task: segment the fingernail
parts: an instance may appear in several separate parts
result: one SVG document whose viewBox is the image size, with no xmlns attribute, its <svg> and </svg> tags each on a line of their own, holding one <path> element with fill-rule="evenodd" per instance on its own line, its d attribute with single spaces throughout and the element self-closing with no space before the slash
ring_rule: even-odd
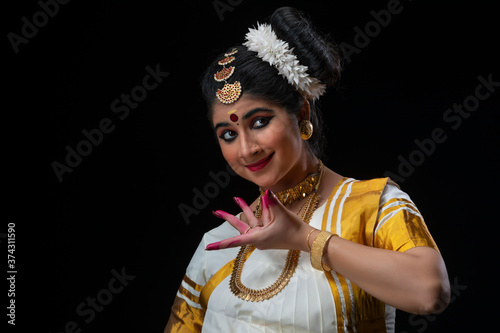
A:
<svg viewBox="0 0 500 333">
<path fill-rule="evenodd" d="M 206 250 L 214 250 L 219 249 L 220 243 L 222 242 L 217 242 L 209 244 L 206 246 Z"/>
<path fill-rule="evenodd" d="M 278 200 L 276 196 L 274 194 L 270 189 L 267 189 L 264 196 L 267 202 L 268 207 L 269 206 L 272 205 L 277 202 L 274 200 Z"/>
<path fill-rule="evenodd" d="M 219 211 L 212 211 L 212 214 L 219 218 L 223 218 L 222 217 L 218 212 Z"/>
<path fill-rule="evenodd" d="M 236 204 L 240 206 L 240 198 L 236 197 L 233 197 L 233 201 L 234 200 Z"/>
<path fill-rule="evenodd" d="M 261 197 L 261 201 L 263 208 L 268 209 L 269 207 L 268 198 L 266 194 L 265 194 Z"/>
</svg>

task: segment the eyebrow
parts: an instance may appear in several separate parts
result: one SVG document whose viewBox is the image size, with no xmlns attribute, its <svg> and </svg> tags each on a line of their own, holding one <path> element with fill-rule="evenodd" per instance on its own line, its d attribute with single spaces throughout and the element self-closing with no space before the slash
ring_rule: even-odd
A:
<svg viewBox="0 0 500 333">
<path fill-rule="evenodd" d="M 257 107 L 245 113 L 242 117 L 243 120 L 245 120 L 249 118 L 256 113 L 262 111 L 274 113 L 274 111 L 273 110 L 261 107 Z M 220 122 L 215 125 L 214 130 L 215 132 L 219 127 L 223 127 L 228 126 L 231 124 L 227 122 Z"/>
<path fill-rule="evenodd" d="M 217 124 L 216 124 L 214 128 L 214 132 L 215 131 L 220 127 L 223 127 L 231 125 L 227 122 L 221 122 Z"/>
<path fill-rule="evenodd" d="M 274 111 L 270 109 L 259 107 L 254 109 L 253 109 L 249 111 L 242 116 L 243 120 L 245 120 L 249 118 L 256 113 L 262 111 L 270 112 L 274 113 Z"/>
</svg>

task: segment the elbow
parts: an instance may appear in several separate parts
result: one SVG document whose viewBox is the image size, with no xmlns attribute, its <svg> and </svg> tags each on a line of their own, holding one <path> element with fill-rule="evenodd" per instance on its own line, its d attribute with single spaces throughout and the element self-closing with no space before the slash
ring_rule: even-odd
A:
<svg viewBox="0 0 500 333">
<path fill-rule="evenodd" d="M 429 314 L 433 314 L 442 312 L 446 309 L 449 304 L 450 300 L 450 286 L 448 280 L 446 280 L 433 283 L 429 286 L 426 287 L 420 295 L 415 313 L 422 315 Z"/>
</svg>

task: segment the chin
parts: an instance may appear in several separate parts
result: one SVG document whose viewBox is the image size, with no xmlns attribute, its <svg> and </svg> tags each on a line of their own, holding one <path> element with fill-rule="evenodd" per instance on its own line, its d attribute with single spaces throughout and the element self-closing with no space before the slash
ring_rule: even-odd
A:
<svg viewBox="0 0 500 333">
<path fill-rule="evenodd" d="M 274 185 L 279 181 L 280 177 L 279 178 L 279 173 L 277 173 L 272 170 L 263 170 L 259 172 L 255 173 L 247 170 L 245 176 L 242 177 L 244 178 L 260 187 L 264 188 L 268 188 L 273 186 Z"/>
<path fill-rule="evenodd" d="M 239 176 L 257 185 L 258 186 L 266 189 L 275 185 L 281 179 L 283 175 L 283 171 L 280 167 L 278 162 L 274 156 L 275 160 L 270 163 L 260 170 L 256 171 L 252 171 L 244 165 L 238 165 L 237 169 L 232 168 Z"/>
</svg>

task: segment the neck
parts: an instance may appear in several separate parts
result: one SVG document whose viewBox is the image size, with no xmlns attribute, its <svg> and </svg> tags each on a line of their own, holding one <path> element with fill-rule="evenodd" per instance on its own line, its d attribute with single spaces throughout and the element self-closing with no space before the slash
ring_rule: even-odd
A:
<svg viewBox="0 0 500 333">
<path fill-rule="evenodd" d="M 293 187 L 299 183 L 305 178 L 309 175 L 318 172 L 318 165 L 319 161 L 317 157 L 311 153 L 308 153 L 306 158 L 299 158 L 297 162 L 281 180 L 269 188 L 275 193 L 283 191 Z M 265 190 L 267 188 L 262 188 Z"/>
</svg>

